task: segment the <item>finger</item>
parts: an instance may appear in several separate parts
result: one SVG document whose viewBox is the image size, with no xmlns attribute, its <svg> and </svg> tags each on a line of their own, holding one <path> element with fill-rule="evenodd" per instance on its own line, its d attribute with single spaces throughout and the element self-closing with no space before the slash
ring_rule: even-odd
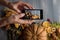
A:
<svg viewBox="0 0 60 40">
<path fill-rule="evenodd" d="M 31 24 L 35 21 L 31 20 L 25 20 L 19 19 L 18 23 L 25 24 Z"/>
<path fill-rule="evenodd" d="M 31 24 L 36 21 L 34 20 L 32 20 L 30 24 Z"/>
<path fill-rule="evenodd" d="M 23 13 L 19 14 L 18 14 L 14 17 L 19 18 L 20 18 L 24 17 L 25 14 Z"/>
<path fill-rule="evenodd" d="M 16 7 L 14 7 L 14 9 L 16 12 L 20 14 L 22 12 Z"/>
<path fill-rule="evenodd" d="M 30 9 L 34 9 L 33 8 L 30 4 L 26 3 L 24 3 L 24 6 Z"/>
</svg>

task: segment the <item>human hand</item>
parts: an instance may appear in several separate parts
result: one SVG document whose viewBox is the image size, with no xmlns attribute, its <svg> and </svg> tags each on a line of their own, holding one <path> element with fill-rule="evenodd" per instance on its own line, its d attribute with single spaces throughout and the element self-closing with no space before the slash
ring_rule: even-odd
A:
<svg viewBox="0 0 60 40">
<path fill-rule="evenodd" d="M 21 13 L 21 9 L 22 10 L 27 8 L 32 9 L 34 8 L 29 4 L 21 1 L 17 2 L 11 3 L 8 5 L 9 8 L 14 10 L 19 13 Z"/>
<path fill-rule="evenodd" d="M 26 9 L 26 7 L 30 9 L 33 9 L 31 5 L 27 3 L 21 1 L 19 2 L 11 3 L 9 6 L 10 9 L 12 9 L 18 13 L 16 14 L 20 14 L 15 16 L 14 14 L 15 18 L 15 21 L 14 22 L 23 23 L 25 23 L 30 24 L 34 22 L 35 21 L 30 20 L 26 20 L 20 19 L 20 18 L 24 17 L 22 15 L 22 12 L 20 12 L 24 9 Z M 14 19 L 13 18 L 12 16 L 11 19 L 13 19 L 12 22 L 13 22 Z M 22 17 L 21 17 L 21 16 L 22 16 Z"/>
<path fill-rule="evenodd" d="M 9 19 L 7 19 L 10 24 L 13 23 L 25 24 L 33 24 L 31 23 L 35 21 L 33 20 L 24 20 L 19 18 L 21 18 L 26 14 L 16 14 L 18 15 L 13 15 L 9 17 L 7 18 Z"/>
</svg>

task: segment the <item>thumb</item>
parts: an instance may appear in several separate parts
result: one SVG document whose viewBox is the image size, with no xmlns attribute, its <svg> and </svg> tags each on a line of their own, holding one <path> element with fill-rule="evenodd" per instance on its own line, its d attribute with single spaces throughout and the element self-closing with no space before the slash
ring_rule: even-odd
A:
<svg viewBox="0 0 60 40">
<path fill-rule="evenodd" d="M 14 9 L 17 13 L 21 13 L 21 12 L 18 8 L 14 8 Z"/>
<path fill-rule="evenodd" d="M 19 14 L 18 13 L 17 17 L 20 18 L 24 17 L 25 14 L 23 13 Z"/>
</svg>

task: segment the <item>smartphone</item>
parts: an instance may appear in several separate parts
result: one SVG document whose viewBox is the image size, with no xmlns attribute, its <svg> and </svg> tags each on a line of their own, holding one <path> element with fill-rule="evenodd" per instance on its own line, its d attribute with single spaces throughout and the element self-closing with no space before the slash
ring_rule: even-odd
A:
<svg viewBox="0 0 60 40">
<path fill-rule="evenodd" d="M 21 12 L 25 13 L 25 15 L 26 16 L 22 17 L 22 19 L 27 20 L 42 20 L 43 18 L 43 10 L 41 9 L 26 9 Z"/>
</svg>

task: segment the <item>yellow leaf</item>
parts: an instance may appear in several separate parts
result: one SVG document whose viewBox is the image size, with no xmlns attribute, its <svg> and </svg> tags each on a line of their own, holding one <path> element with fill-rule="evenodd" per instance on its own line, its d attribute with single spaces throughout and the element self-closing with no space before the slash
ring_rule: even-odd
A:
<svg viewBox="0 0 60 40">
<path fill-rule="evenodd" d="M 19 24 L 17 23 L 15 23 L 15 27 L 18 29 L 19 28 Z"/>
</svg>

